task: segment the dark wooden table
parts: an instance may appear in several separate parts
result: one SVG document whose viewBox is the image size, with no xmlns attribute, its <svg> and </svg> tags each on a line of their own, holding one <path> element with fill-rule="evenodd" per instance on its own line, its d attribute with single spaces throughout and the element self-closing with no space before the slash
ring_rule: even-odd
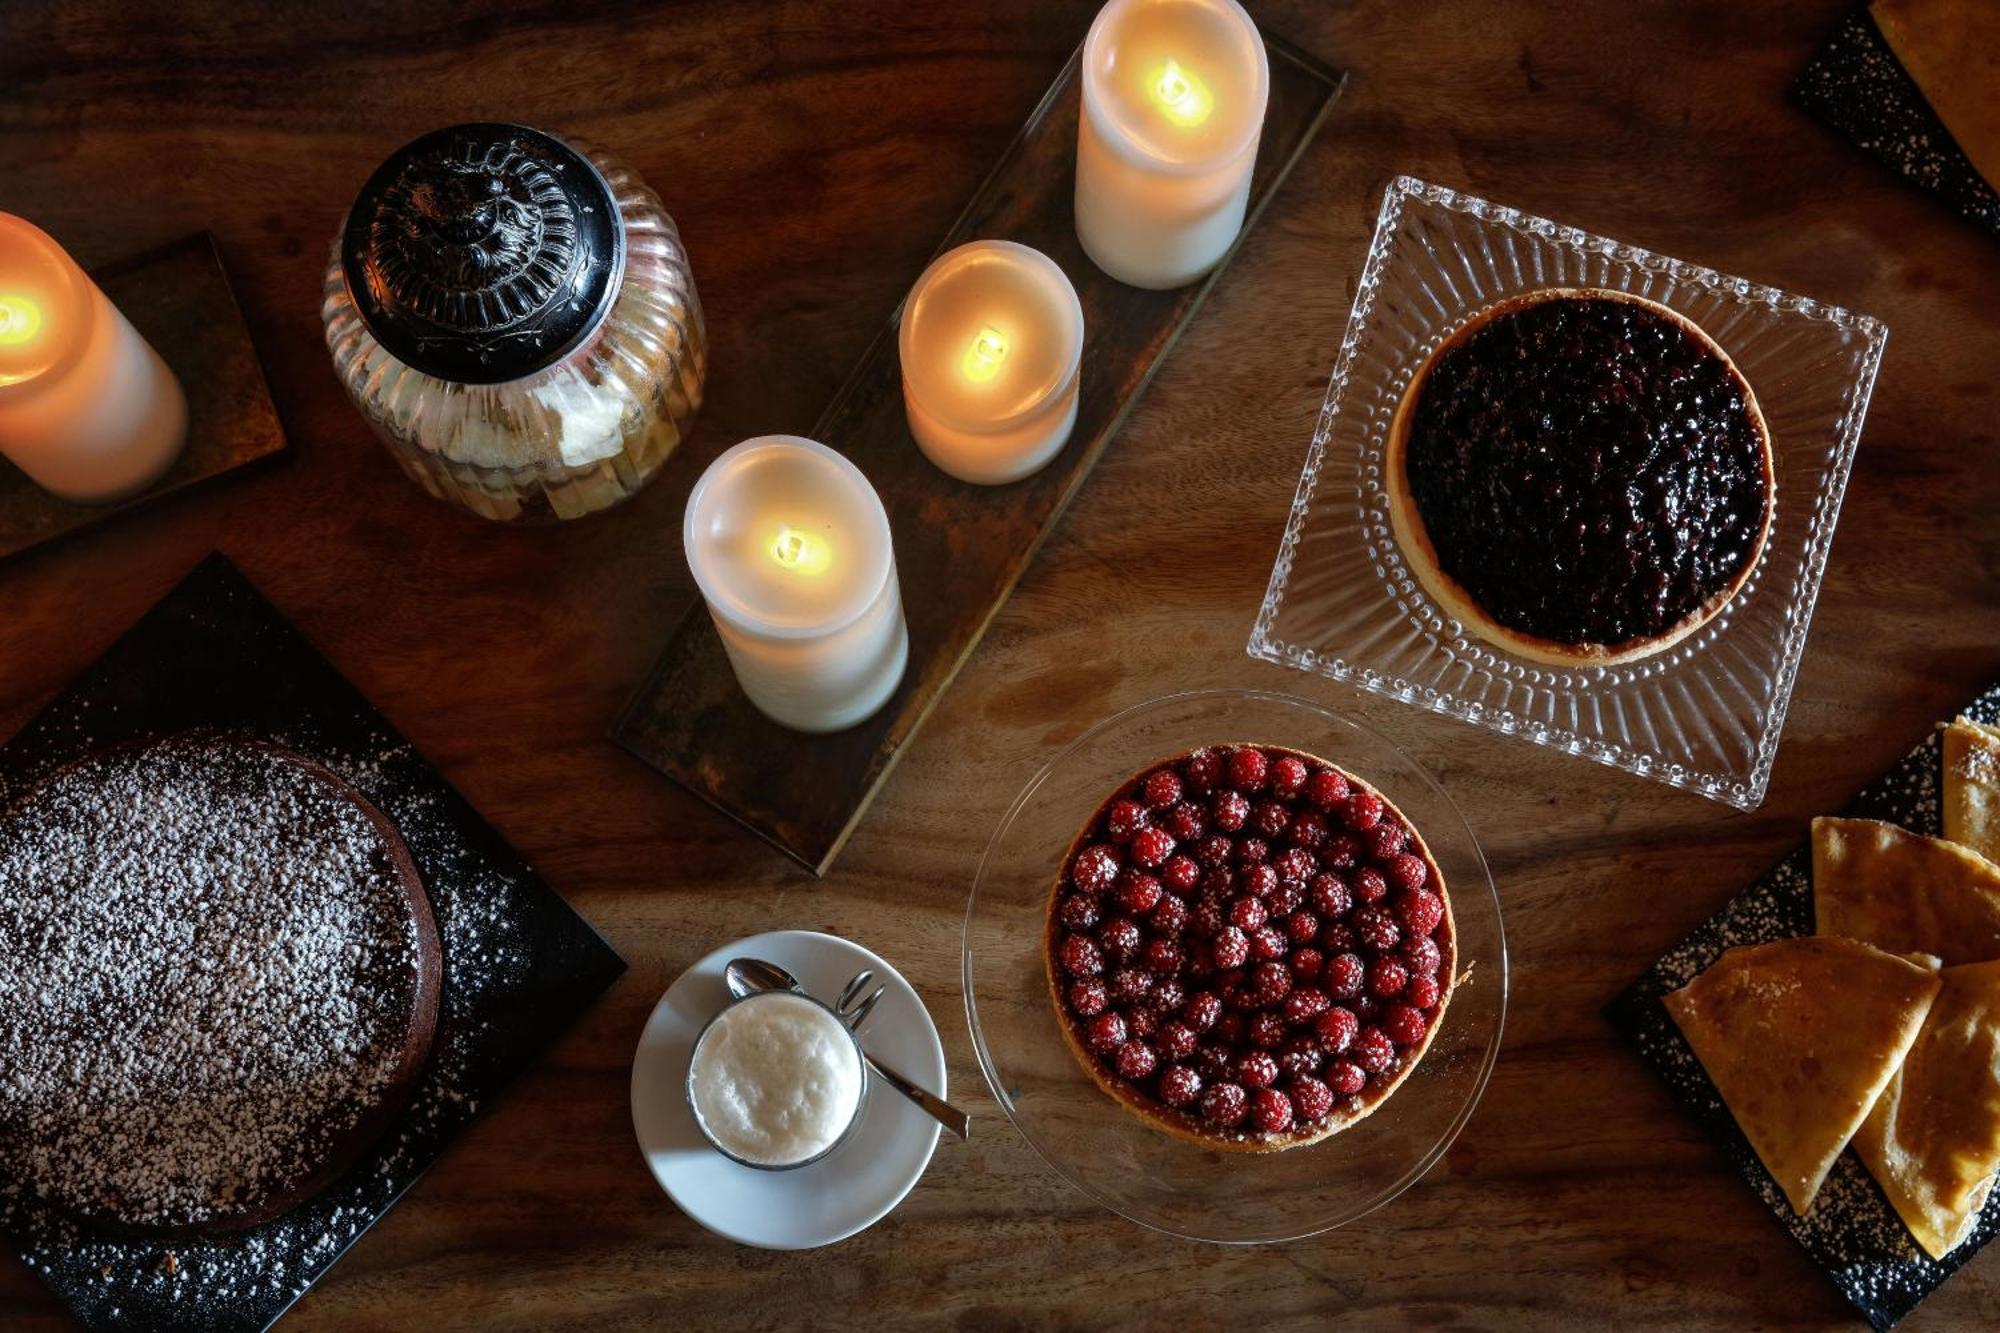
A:
<svg viewBox="0 0 2000 1333">
<path fill-rule="evenodd" d="M 220 237 L 297 449 L 296 459 L 0 569 L 0 729 L 10 731 L 211 549 L 225 550 L 633 962 L 630 974 L 294 1312 L 290 1328 L 957 1325 L 965 1328 L 1307 1326 L 1344 1313 L 1373 1324 L 1832 1325 L 1849 1312 L 1597 1013 L 1650 960 L 2000 668 L 2000 246 L 1881 172 L 1787 104 L 1783 91 L 1846 4 L 1258 3 L 1259 21 L 1355 72 L 1340 107 L 822 884 L 608 744 L 603 732 L 692 594 L 677 542 L 684 493 L 708 457 L 746 434 L 806 429 L 1088 25 L 1092 7 L 1049 0 L 976 6 L 892 0 L 439 6 L 12 1 L 0 13 L 0 206 L 36 218 L 91 263 L 206 225 Z M 1411 173 L 1883 317 L 1893 332 L 1767 803 L 1753 816 L 1250 661 L 1242 655 L 1385 180 Z M 1063 1185 L 1003 1122 L 974 1068 L 957 986 L 959 922 L 970 868 L 1008 797 L 1052 748 L 1110 710 L 1170 690 L 1216 683 L 1290 689 L 1367 715 L 1441 774 L 1484 839 L 1505 902 L 1517 983 L 1505 1049 L 1483 1105 L 1448 1158 L 1404 1198 L 1345 1232 L 1281 1248 L 1228 1250 L 1166 1240 L 1103 1213 Z M 490 117 L 571 130 L 612 146 L 656 184 L 686 233 L 715 339 L 709 406 L 692 443 L 651 491 L 617 513 L 558 529 L 504 531 L 442 509 L 404 480 L 349 407 L 329 370 L 316 313 L 328 242 L 351 194 L 383 153 L 428 127 Z M 927 996 L 947 1040 L 953 1093 L 978 1119 L 971 1146 L 941 1146 L 925 1181 L 889 1220 L 846 1245 L 793 1257 L 735 1248 L 685 1221 L 645 1174 L 628 1126 L 627 1059 L 653 999 L 688 961 L 735 935 L 793 925 L 847 933 L 895 959 Z M 1936 1296 L 1910 1328 L 2000 1322 L 2000 1256 L 1987 1253 Z M 12 1258 L 0 1261 L 0 1325 L 59 1326 L 52 1300 Z"/>
</svg>

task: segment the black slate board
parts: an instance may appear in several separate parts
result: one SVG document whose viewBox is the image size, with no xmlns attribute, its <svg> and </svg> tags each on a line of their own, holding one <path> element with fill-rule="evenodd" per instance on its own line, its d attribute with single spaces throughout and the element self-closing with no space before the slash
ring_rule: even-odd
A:
<svg viewBox="0 0 2000 1333">
<path fill-rule="evenodd" d="M 1969 161 L 1900 63 L 1864 8 L 1851 14 L 1799 77 L 1793 88 L 1794 98 L 1811 114 L 1922 189 L 1933 194 L 1970 221 L 2000 235 L 2000 197 Z"/>
<path fill-rule="evenodd" d="M 252 1331 L 267 1328 L 385 1213 L 468 1124 L 624 971 L 624 963 L 478 814 L 222 556 L 213 554 L 0 750 L 0 802 L 13 799 L 64 762 L 120 740 L 200 726 L 247 732 L 314 756 L 352 782 L 398 825 L 422 874 L 444 943 L 445 979 L 433 1055 L 412 1101 L 378 1146 L 334 1186 L 275 1221 L 216 1242 L 162 1244 L 118 1241 L 64 1221 L 16 1186 L 0 1181 L 0 1227 L 84 1326 L 91 1329 Z"/>
<path fill-rule="evenodd" d="M 1931 1259 L 1919 1248 L 1858 1158 L 1848 1150 L 1837 1160 L 1808 1216 L 1799 1219 L 1762 1165 L 1659 998 L 1693 980 L 1727 949 L 1814 933 L 1810 838 L 1671 950 L 1604 1012 L 1662 1078 L 1671 1093 L 1721 1146 L 1764 1203 L 1848 1299 L 1876 1329 L 1888 1330 L 2000 1233 L 2000 1192 L 1990 1199 L 1970 1237 L 1942 1261 Z M 1933 837 L 1941 833 L 1941 741 L 1935 730 L 1896 765 L 1864 790 L 1839 814 L 1887 821 Z M 1994 685 L 1956 713 L 1990 724 L 2000 724 L 2000 684 Z"/>
</svg>

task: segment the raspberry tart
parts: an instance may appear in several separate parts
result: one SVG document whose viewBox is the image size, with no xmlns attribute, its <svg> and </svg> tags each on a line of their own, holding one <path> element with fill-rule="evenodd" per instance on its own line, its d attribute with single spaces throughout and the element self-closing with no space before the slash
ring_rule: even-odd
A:
<svg viewBox="0 0 2000 1333">
<path fill-rule="evenodd" d="M 1385 470 L 1393 531 L 1420 582 L 1450 616 L 1518 657 L 1551 665 L 1615 664 L 1662 652 L 1710 623 L 1749 581 L 1765 544 L 1774 512 L 1775 478 L 1770 434 L 1751 387 L 1720 346 L 1691 320 L 1655 302 L 1607 289 L 1548 289 L 1503 301 L 1479 313 L 1446 339 L 1414 376 L 1391 422 Z"/>
<path fill-rule="evenodd" d="M 1324 759 L 1281 746 L 1241 743 L 1192 750 L 1153 764 L 1117 787 L 1073 841 L 1050 896 L 1045 941 L 1048 981 L 1065 1040 L 1090 1077 L 1125 1108 L 1170 1135 L 1227 1151 L 1272 1152 L 1318 1142 L 1370 1114 L 1410 1075 L 1436 1034 L 1452 990 L 1455 953 L 1450 901 L 1438 865 L 1416 830 L 1379 791 Z"/>
</svg>

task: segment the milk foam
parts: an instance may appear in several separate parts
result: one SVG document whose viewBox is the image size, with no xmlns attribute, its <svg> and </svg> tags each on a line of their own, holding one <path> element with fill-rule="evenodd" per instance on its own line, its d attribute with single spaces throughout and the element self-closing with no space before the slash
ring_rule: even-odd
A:
<svg viewBox="0 0 2000 1333">
<path fill-rule="evenodd" d="M 815 1157 L 839 1139 L 855 1116 L 866 1078 L 852 1039 L 838 1019 L 821 1006 L 798 995 L 772 991 L 735 1004 L 710 1025 L 692 1055 L 690 1086 L 695 1111 L 713 1138 L 732 1155 L 765 1166 L 792 1165 Z"/>
</svg>

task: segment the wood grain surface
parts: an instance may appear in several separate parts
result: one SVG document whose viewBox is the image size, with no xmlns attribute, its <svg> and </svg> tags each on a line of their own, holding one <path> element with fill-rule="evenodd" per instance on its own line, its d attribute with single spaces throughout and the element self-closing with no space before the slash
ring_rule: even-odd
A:
<svg viewBox="0 0 2000 1333">
<path fill-rule="evenodd" d="M 1260 0 L 1261 22 L 1353 74 L 1338 107 L 916 741 L 826 881 L 805 872 L 605 740 L 605 730 L 693 596 L 677 541 L 684 494 L 709 457 L 747 434 L 807 429 L 1089 24 L 1087 3 L 703 0 L 675 6 L 11 0 L 0 17 L 0 206 L 35 217 L 90 264 L 206 226 L 219 236 L 295 448 L 289 462 L 141 512 L 0 571 L 0 729 L 10 731 L 212 548 L 224 549 L 632 961 L 630 974 L 292 1313 L 287 1328 L 1098 1327 L 1547 1326 L 1832 1326 L 1852 1316 L 1597 1012 L 1653 958 L 2000 668 L 2000 247 L 1803 116 L 1783 92 L 1846 8 L 1840 0 L 1623 4 Z M 1893 332 L 1766 805 L 1751 815 L 1246 659 L 1243 653 L 1386 179 L 1403 171 L 1884 318 Z M 959 924 L 969 872 L 1003 807 L 1051 749 L 1112 709 L 1171 690 L 1219 683 L 1292 690 L 1363 714 L 1433 767 L 1468 813 L 1500 881 L 1516 972 L 1507 1043 L 1483 1105 L 1447 1158 L 1403 1198 L 1346 1231 L 1284 1248 L 1225 1250 L 1164 1239 L 1103 1213 L 1061 1183 L 1002 1122 L 974 1067 L 958 991 Z M 319 277 L 341 210 L 384 153 L 426 128 L 503 117 L 586 134 L 631 160 L 663 194 L 691 250 L 714 341 L 709 402 L 691 443 L 649 492 L 612 514 L 558 529 L 500 530 L 442 508 L 411 487 L 344 400 L 319 337 Z M 735 1248 L 686 1222 L 646 1176 L 628 1126 L 627 1062 L 646 1012 L 681 967 L 730 937 L 791 925 L 840 931 L 891 957 L 924 992 L 946 1037 L 953 1093 L 976 1117 L 972 1143 L 941 1146 L 926 1179 L 891 1219 L 846 1245 L 794 1257 Z M 2000 1322 L 2000 1255 L 1987 1252 L 1909 1321 L 1915 1330 Z M 0 1259 L 0 1326 L 59 1328 L 60 1313 L 29 1272 Z"/>
</svg>

